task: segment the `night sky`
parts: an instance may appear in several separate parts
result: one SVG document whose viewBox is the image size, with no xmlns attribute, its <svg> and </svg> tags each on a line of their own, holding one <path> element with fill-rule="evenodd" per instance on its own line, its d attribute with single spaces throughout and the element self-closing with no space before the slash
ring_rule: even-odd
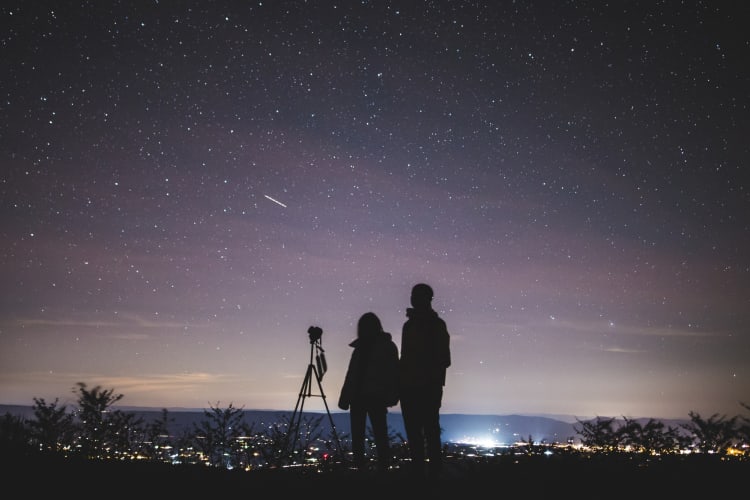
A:
<svg viewBox="0 0 750 500">
<path fill-rule="evenodd" d="M 600 1 L 340 1 L 186 2 L 2 2 L 0 14 L 0 403 L 31 405 L 35 397 L 72 405 L 77 381 L 124 394 L 120 405 L 197 408 L 294 409 L 313 349 L 306 330 L 319 325 L 328 368 L 320 383 L 334 412 L 360 314 L 375 311 L 399 347 L 411 286 L 424 281 L 436 290 L 433 305 L 448 324 L 452 353 L 442 412 L 688 418 L 688 413 L 738 415 L 750 400 L 750 12 L 745 2 Z M 325 410 L 321 398 L 304 402 L 310 411 Z"/>
</svg>

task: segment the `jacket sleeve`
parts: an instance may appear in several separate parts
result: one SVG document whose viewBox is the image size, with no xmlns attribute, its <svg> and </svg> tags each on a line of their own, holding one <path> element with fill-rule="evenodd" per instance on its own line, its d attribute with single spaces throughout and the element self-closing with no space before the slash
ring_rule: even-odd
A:
<svg viewBox="0 0 750 500">
<path fill-rule="evenodd" d="M 352 355 L 345 377 L 345 379 L 341 389 L 337 405 L 342 410 L 349 410 L 351 404 L 353 387 L 353 369 L 352 367 L 354 359 L 354 355 Z"/>
<path fill-rule="evenodd" d="M 447 327 L 443 323 L 443 331 L 444 333 L 441 338 L 442 342 L 442 352 L 443 360 L 442 360 L 444 368 L 447 368 L 451 366 L 450 340 L 450 336 L 447 330 Z"/>
<path fill-rule="evenodd" d="M 400 400 L 399 387 L 399 360 L 398 349 L 395 343 L 391 341 L 388 351 L 388 361 L 385 367 L 384 366 L 386 377 L 386 385 L 385 404 L 389 407 L 396 406 Z"/>
<path fill-rule="evenodd" d="M 445 386 L 446 380 L 446 374 L 447 368 L 451 366 L 450 337 L 445 322 L 441 320 L 441 325 L 439 338 L 438 342 L 439 342 L 437 353 L 438 358 L 437 359 L 438 366 L 436 367 L 439 371 L 441 383 L 442 386 Z"/>
</svg>

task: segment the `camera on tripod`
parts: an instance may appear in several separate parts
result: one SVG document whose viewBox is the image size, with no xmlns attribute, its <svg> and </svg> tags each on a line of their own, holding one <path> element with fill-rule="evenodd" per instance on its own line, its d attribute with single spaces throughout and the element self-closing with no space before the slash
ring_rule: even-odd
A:
<svg viewBox="0 0 750 500">
<path fill-rule="evenodd" d="M 321 339 L 323 332 L 322 328 L 316 326 L 312 326 L 306 331 L 309 335 L 310 343 L 315 343 L 321 340 Z"/>
<path fill-rule="evenodd" d="M 315 347 L 316 354 L 315 355 L 315 362 L 316 360 L 318 378 L 321 379 L 327 370 L 327 364 L 322 346 L 322 340 L 321 340 L 323 332 L 322 328 L 316 326 L 312 326 L 307 330 L 309 337 L 311 346 Z M 311 361 L 312 359 L 312 347 L 311 348 Z"/>
</svg>

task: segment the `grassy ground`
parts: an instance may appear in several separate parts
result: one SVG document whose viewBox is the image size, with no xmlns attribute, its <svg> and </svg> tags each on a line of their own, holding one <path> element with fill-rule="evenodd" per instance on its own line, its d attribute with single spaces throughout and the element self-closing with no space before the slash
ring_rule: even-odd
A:
<svg viewBox="0 0 750 500">
<path fill-rule="evenodd" d="M 680 458 L 645 461 L 622 457 L 505 457 L 490 462 L 458 461 L 448 462 L 439 480 L 413 479 L 400 467 L 384 473 L 350 471 L 344 467 L 323 472 L 306 469 L 274 469 L 251 471 L 232 471 L 195 465 L 178 466 L 143 462 L 101 462 L 48 457 L 4 458 L 2 468 L 5 490 L 36 498 L 55 495 L 71 495 L 77 499 L 137 496 L 141 498 L 174 497 L 194 498 L 235 495 L 278 498 L 294 496 L 331 499 L 341 498 L 354 499 L 382 496 L 389 498 L 455 498 L 463 500 L 488 495 L 493 498 L 511 495 L 532 498 L 574 497 L 579 498 L 651 498 L 658 495 L 668 498 L 714 498 L 723 495 L 747 498 L 750 485 L 750 461 L 722 461 L 715 457 Z"/>
</svg>

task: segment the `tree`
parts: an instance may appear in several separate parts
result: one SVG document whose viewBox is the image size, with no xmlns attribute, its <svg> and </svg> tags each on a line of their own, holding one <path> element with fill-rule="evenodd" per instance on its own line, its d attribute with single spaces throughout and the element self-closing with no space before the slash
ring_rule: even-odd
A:
<svg viewBox="0 0 750 500">
<path fill-rule="evenodd" d="M 323 419 L 322 415 L 317 416 L 313 414 L 302 414 L 297 424 L 293 425 L 290 417 L 286 414 L 280 417 L 281 423 L 272 425 L 269 429 L 265 430 L 265 445 L 261 451 L 268 463 L 274 467 L 278 467 L 291 464 L 304 464 L 317 444 L 323 444 L 329 454 L 339 454 L 339 450 L 333 451 L 334 446 L 338 447 L 338 439 L 332 428 L 329 439 L 322 439 L 322 431 L 321 424 Z"/>
<path fill-rule="evenodd" d="M 577 425 L 574 425 L 574 429 L 578 432 L 581 437 L 582 444 L 596 451 L 603 451 L 607 452 L 616 451 L 619 447 L 620 435 L 614 427 L 615 423 L 615 418 L 597 417 L 595 419 L 587 421 L 582 421 L 576 418 Z"/>
<path fill-rule="evenodd" d="M 241 463 L 240 459 L 242 452 L 239 438 L 243 436 L 245 428 L 243 424 L 244 414 L 241 408 L 233 407 L 231 402 L 227 408 L 220 409 L 218 401 L 216 407 L 209 404 L 210 410 L 204 410 L 205 419 L 194 425 L 196 448 L 202 452 L 206 461 L 210 464 L 216 466 L 221 466 L 232 469 Z"/>
<path fill-rule="evenodd" d="M 28 424 L 23 417 L 6 412 L 0 420 L 0 447 L 5 455 L 10 457 L 28 453 L 33 451 L 29 438 L 29 431 Z"/>
<path fill-rule="evenodd" d="M 738 418 L 737 437 L 740 442 L 746 445 L 750 445 L 750 417 L 741 415 L 739 415 Z M 747 410 L 750 410 L 750 405 L 740 401 L 740 405 Z"/>
<path fill-rule="evenodd" d="M 142 448 L 145 441 L 145 432 L 143 428 L 143 419 L 135 414 L 124 412 L 120 410 L 115 410 L 108 414 L 105 421 L 108 431 L 108 443 L 110 448 L 107 451 L 109 457 L 124 458 L 132 459 L 137 457 L 138 451 Z"/>
<path fill-rule="evenodd" d="M 259 450 L 263 461 L 273 467 L 280 467 L 286 464 L 288 459 L 287 449 L 289 441 L 289 429 L 291 428 L 290 417 L 286 415 L 280 415 L 280 423 L 274 423 L 263 431 L 263 444 Z"/>
<path fill-rule="evenodd" d="M 287 435 L 293 439 L 293 444 L 290 449 L 286 450 L 289 454 L 288 457 L 292 463 L 304 463 L 308 458 L 312 446 L 321 440 L 322 432 L 321 424 L 323 419 L 323 415 L 317 416 L 306 414 L 298 423 L 296 436 Z"/>
<path fill-rule="evenodd" d="M 718 414 L 714 414 L 706 420 L 701 417 L 699 413 L 695 412 L 689 412 L 691 423 L 681 425 L 692 434 L 698 451 L 706 453 L 712 453 L 725 454 L 735 438 L 734 428 L 738 417 L 737 416 L 727 419 L 726 415 L 719 416 Z"/>
<path fill-rule="evenodd" d="M 146 424 L 144 430 L 144 442 L 141 451 L 147 458 L 165 462 L 172 462 L 170 455 L 172 453 L 173 445 L 169 430 L 170 423 L 174 422 L 174 418 L 170 418 L 167 408 L 162 408 L 159 418 L 151 421 Z"/>
<path fill-rule="evenodd" d="M 640 422 L 623 417 L 624 423 L 618 430 L 620 437 L 620 444 L 631 447 L 633 451 L 646 454 L 653 453 L 661 454 L 675 451 L 678 447 L 679 443 L 678 439 L 679 435 L 679 431 L 672 427 L 667 427 L 661 422 L 653 419 L 649 419 L 644 426 Z"/>
<path fill-rule="evenodd" d="M 30 429 L 32 438 L 41 451 L 56 452 L 61 450 L 72 442 L 75 428 L 73 415 L 68 410 L 66 405 L 58 406 L 58 398 L 49 404 L 42 398 L 33 398 L 34 403 L 33 410 L 35 419 L 29 422 Z"/>
<path fill-rule="evenodd" d="M 115 427 L 123 422 L 115 422 L 107 416 L 111 406 L 124 397 L 122 394 L 114 394 L 114 389 L 103 390 L 99 385 L 88 391 L 86 383 L 79 382 L 73 392 L 78 394 L 78 419 L 80 427 L 79 444 L 81 452 L 88 458 L 106 458 L 110 448 L 110 440 L 116 437 L 117 433 L 123 429 Z"/>
</svg>

